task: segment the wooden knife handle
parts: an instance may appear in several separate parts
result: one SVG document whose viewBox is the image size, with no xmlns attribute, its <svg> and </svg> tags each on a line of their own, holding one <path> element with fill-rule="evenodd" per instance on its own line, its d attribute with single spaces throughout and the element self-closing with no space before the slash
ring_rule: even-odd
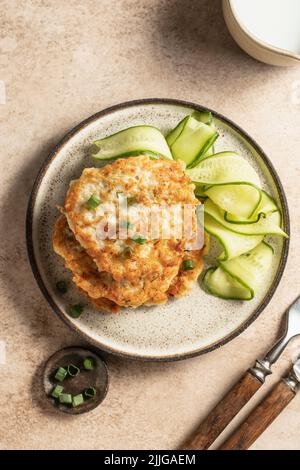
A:
<svg viewBox="0 0 300 470">
<path fill-rule="evenodd" d="M 257 378 L 248 371 L 232 388 L 215 407 L 203 421 L 195 432 L 181 447 L 184 450 L 201 450 L 208 449 L 210 446 L 226 427 L 230 422 L 258 390 L 262 384 Z"/>
<path fill-rule="evenodd" d="M 281 381 L 275 385 L 269 394 L 262 401 L 248 416 L 245 420 L 238 428 L 225 442 L 218 450 L 247 450 L 275 419 L 294 397 L 295 393 L 285 382 Z"/>
</svg>

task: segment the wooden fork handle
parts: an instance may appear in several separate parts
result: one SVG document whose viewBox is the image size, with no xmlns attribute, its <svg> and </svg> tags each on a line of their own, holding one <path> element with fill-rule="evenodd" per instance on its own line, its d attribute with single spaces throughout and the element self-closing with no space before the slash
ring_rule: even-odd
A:
<svg viewBox="0 0 300 470">
<path fill-rule="evenodd" d="M 201 450 L 208 449 L 230 422 L 251 398 L 263 383 L 248 371 L 232 388 L 215 407 L 203 421 L 193 435 L 191 435 L 181 448 L 185 450 Z"/>
<path fill-rule="evenodd" d="M 281 412 L 295 396 L 295 391 L 290 388 L 285 382 L 281 381 L 276 384 L 268 395 L 262 401 L 248 416 L 242 424 L 225 442 L 218 450 L 247 450 L 256 440 L 276 418 Z"/>
</svg>

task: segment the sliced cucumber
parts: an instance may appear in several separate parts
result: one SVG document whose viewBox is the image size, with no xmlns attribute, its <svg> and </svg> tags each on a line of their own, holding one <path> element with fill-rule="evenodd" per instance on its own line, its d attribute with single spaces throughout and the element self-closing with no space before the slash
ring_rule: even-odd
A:
<svg viewBox="0 0 300 470">
<path fill-rule="evenodd" d="M 259 219 L 269 213 L 274 212 L 279 210 L 275 202 L 271 196 L 267 194 L 264 190 L 261 190 L 261 200 L 258 206 L 253 214 L 250 218 L 243 218 L 230 213 L 230 211 L 225 213 L 225 217 L 224 215 L 226 221 L 232 223 L 250 224 L 258 222 Z"/>
<path fill-rule="evenodd" d="M 257 223 L 249 224 L 233 224 L 224 220 L 225 212 L 217 206 L 209 199 L 204 202 L 204 209 L 205 213 L 210 215 L 218 222 L 229 230 L 240 234 L 249 235 L 278 235 L 283 237 L 288 238 L 284 231 L 280 228 L 281 222 L 281 218 L 280 213 L 281 212 L 277 211 L 267 214 L 264 218 L 260 218 Z"/>
<path fill-rule="evenodd" d="M 189 116 L 187 116 L 181 121 L 180 121 L 178 125 L 172 130 L 169 133 L 166 137 L 166 140 L 169 146 L 170 147 L 171 147 L 177 138 L 178 138 L 182 131 L 187 120 L 188 120 Z"/>
<path fill-rule="evenodd" d="M 188 118 L 180 123 L 174 131 L 171 131 L 175 133 L 168 136 L 168 142 L 173 144 L 170 145 L 172 154 L 174 159 L 184 161 L 188 167 L 197 164 L 199 160 L 203 157 L 218 137 L 217 131 L 211 127 L 197 120 L 191 116 L 188 116 Z"/>
<path fill-rule="evenodd" d="M 178 138 L 182 131 L 189 117 L 190 116 L 186 116 L 185 118 L 181 120 L 177 126 L 167 134 L 166 138 L 167 144 L 171 147 L 177 138 Z M 212 125 L 213 118 L 211 112 L 207 111 L 194 111 L 191 116 L 192 117 L 198 121 L 208 125 Z"/>
<path fill-rule="evenodd" d="M 219 260 L 225 261 L 236 257 L 252 249 L 256 246 L 263 240 L 263 236 L 250 236 L 238 234 L 228 230 L 219 223 L 212 217 L 206 213 L 204 219 L 204 227 L 207 232 L 212 235 L 216 237 L 223 247 L 224 251 L 220 256 Z"/>
<path fill-rule="evenodd" d="M 240 156 L 237 152 L 233 151 L 221 151 L 223 152 L 218 152 L 211 155 L 211 157 L 221 157 L 234 155 L 240 157 Z"/>
<path fill-rule="evenodd" d="M 208 150 L 203 157 L 203 159 L 207 157 L 212 156 L 214 153 L 214 145 L 212 145 Z"/>
<path fill-rule="evenodd" d="M 249 162 L 235 153 L 227 152 L 219 155 L 217 159 L 215 155 L 206 158 L 202 161 L 194 168 L 187 170 L 187 173 L 195 184 L 200 184 L 209 186 L 230 183 L 248 183 L 260 187 L 260 180 L 258 175 Z"/>
<path fill-rule="evenodd" d="M 195 111 L 192 113 L 192 117 L 196 118 L 195 119 L 208 125 L 215 129 L 213 121 L 213 116 L 211 112 L 209 111 Z M 214 154 L 215 152 L 214 145 L 212 145 L 208 150 L 203 157 L 204 158 L 205 158 Z"/>
<path fill-rule="evenodd" d="M 221 268 L 246 288 L 250 290 L 252 299 L 256 292 L 265 282 L 271 268 L 274 252 L 272 247 L 265 242 L 262 242 L 252 250 L 236 258 L 226 261 L 221 261 L 220 264 Z"/>
<path fill-rule="evenodd" d="M 212 125 L 213 121 L 213 117 L 211 112 L 209 111 L 195 111 L 192 113 L 192 117 L 201 122 L 208 125 Z"/>
<path fill-rule="evenodd" d="M 233 278 L 220 267 L 216 268 L 211 268 L 206 271 L 203 281 L 204 285 L 208 292 L 215 296 L 220 297 L 225 299 L 238 300 L 251 300 L 252 296 L 251 291 Z"/>
<path fill-rule="evenodd" d="M 261 190 L 252 184 L 238 183 L 228 183 L 228 184 L 213 186 L 205 190 L 205 194 L 217 205 L 227 212 L 243 218 L 250 218 L 255 211 L 260 203 L 262 196 Z"/>
<path fill-rule="evenodd" d="M 106 160 L 121 157 L 144 154 L 155 155 L 160 155 L 168 159 L 172 159 L 171 153 L 165 138 L 157 128 L 145 125 L 141 125 L 128 128 L 103 139 L 94 141 L 93 144 L 96 152 L 92 153 L 93 158 L 101 160 Z"/>
</svg>

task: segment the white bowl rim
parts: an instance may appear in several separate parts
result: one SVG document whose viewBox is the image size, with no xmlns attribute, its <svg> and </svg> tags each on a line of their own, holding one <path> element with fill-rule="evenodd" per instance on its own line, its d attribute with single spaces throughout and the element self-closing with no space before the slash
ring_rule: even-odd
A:
<svg viewBox="0 0 300 470">
<path fill-rule="evenodd" d="M 295 53 L 286 49 L 281 48 L 272 45 L 260 39 L 249 30 L 240 19 L 233 4 L 233 0 L 223 0 L 223 4 L 227 3 L 233 18 L 241 29 L 244 34 L 251 40 L 266 50 L 270 52 L 276 53 L 276 54 L 291 58 L 300 62 L 300 54 Z"/>
</svg>

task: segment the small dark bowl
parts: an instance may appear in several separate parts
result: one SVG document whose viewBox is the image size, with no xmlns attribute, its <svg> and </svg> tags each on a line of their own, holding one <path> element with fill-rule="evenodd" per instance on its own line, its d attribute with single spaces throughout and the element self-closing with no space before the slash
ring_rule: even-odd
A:
<svg viewBox="0 0 300 470">
<path fill-rule="evenodd" d="M 70 347 L 58 351 L 49 358 L 45 366 L 43 377 L 44 388 L 47 399 L 51 402 L 54 407 L 63 412 L 70 414 L 81 414 L 93 410 L 103 401 L 107 394 L 109 381 L 108 378 L 108 370 L 106 364 L 103 359 L 93 352 L 89 350 L 78 347 Z M 66 392 L 76 395 L 81 393 L 88 387 L 94 387 L 97 393 L 95 397 L 88 399 L 81 405 L 74 407 L 59 403 L 58 400 L 50 395 L 55 385 L 62 385 Z M 65 367 L 69 364 L 74 364 L 82 370 L 79 375 L 75 377 L 68 377 L 62 382 L 57 381 L 54 377 L 56 372 L 59 367 Z M 86 357 L 90 357 L 94 359 L 95 364 L 94 368 L 90 371 L 83 369 L 83 361 Z"/>
</svg>

